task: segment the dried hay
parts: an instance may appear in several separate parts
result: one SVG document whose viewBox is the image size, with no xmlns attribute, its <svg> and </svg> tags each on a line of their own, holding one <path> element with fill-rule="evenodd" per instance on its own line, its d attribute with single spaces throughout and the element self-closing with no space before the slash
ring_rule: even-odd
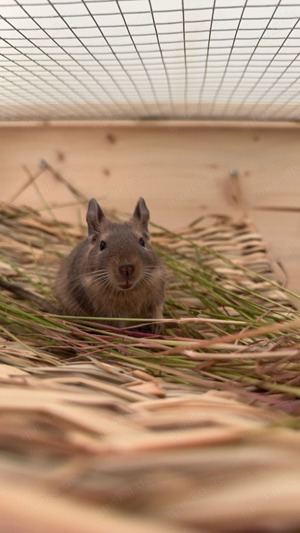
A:
<svg viewBox="0 0 300 533">
<path fill-rule="evenodd" d="M 171 273 L 166 308 L 165 334 L 161 337 L 143 336 L 133 329 L 126 332 L 99 325 L 95 319 L 82 320 L 46 314 L 36 305 L 2 290 L 0 296 L 0 422 L 0 523 L 4 532 L 50 531 L 77 533 L 114 531 L 201 532 L 298 531 L 300 526 L 298 505 L 300 487 L 299 382 L 299 315 L 290 302 L 290 293 L 276 282 L 264 244 L 249 221 L 236 222 L 227 217 L 215 216 L 199 220 L 175 234 L 155 227 L 152 240 Z M 2 205 L 0 211 L 0 279 L 16 283 L 51 301 L 51 285 L 59 260 L 82 234 L 81 229 L 42 217 L 31 209 Z"/>
</svg>

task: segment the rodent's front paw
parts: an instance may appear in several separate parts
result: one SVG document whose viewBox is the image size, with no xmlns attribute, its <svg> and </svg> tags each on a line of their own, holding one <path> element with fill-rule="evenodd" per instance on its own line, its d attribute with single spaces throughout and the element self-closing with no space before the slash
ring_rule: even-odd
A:
<svg viewBox="0 0 300 533">
<path fill-rule="evenodd" d="M 150 323 L 152 324 L 146 324 L 137 328 L 137 331 L 148 334 L 154 334 L 158 335 L 162 333 L 163 326 L 161 325 L 163 324 Z"/>
</svg>

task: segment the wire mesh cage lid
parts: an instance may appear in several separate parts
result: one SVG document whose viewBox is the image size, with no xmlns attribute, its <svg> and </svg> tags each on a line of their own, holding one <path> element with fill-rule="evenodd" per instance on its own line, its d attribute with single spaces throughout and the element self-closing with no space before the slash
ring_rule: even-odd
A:
<svg viewBox="0 0 300 533">
<path fill-rule="evenodd" d="M 0 120 L 57 119 L 141 119 L 145 118 L 190 119 L 204 119 L 291 120 L 299 118 L 297 84 L 299 77 L 299 29 L 300 4 L 293 0 L 231 0 L 132 0 L 2 0 L 0 7 Z"/>
</svg>

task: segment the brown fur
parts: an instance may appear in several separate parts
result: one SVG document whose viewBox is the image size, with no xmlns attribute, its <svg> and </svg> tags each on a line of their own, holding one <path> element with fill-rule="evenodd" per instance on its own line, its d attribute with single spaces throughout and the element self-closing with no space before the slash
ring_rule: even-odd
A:
<svg viewBox="0 0 300 533">
<path fill-rule="evenodd" d="M 123 224 L 111 222 L 106 218 L 96 200 L 91 200 L 87 211 L 88 237 L 79 243 L 63 262 L 58 274 L 55 286 L 55 292 L 63 313 L 69 315 L 106 317 L 120 318 L 120 321 L 102 322 L 119 327 L 131 326 L 133 322 L 127 322 L 122 319 L 129 318 L 152 319 L 161 319 L 162 315 L 165 285 L 165 270 L 150 246 L 148 230 L 149 212 L 142 197 L 138 203 L 131 219 Z M 106 245 L 105 250 L 100 250 L 100 244 L 103 240 Z M 154 325 L 150 331 L 159 332 L 159 326 Z M 130 288 L 121 288 L 125 285 L 130 283 Z M 132 273 L 128 271 L 128 266 L 135 271 Z M 125 269 L 126 273 L 119 270 L 120 267 Z"/>
</svg>

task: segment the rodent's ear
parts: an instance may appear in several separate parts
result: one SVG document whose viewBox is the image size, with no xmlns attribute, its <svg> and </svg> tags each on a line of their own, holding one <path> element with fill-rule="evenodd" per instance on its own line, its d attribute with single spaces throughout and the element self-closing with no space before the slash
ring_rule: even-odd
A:
<svg viewBox="0 0 300 533">
<path fill-rule="evenodd" d="M 150 213 L 143 198 L 141 197 L 138 202 L 136 206 L 133 214 L 132 219 L 134 222 L 138 222 L 139 224 L 145 232 L 148 232 L 148 224 L 150 217 Z"/>
<path fill-rule="evenodd" d="M 92 198 L 89 202 L 86 217 L 86 219 L 88 227 L 88 235 L 91 236 L 100 233 L 100 227 L 105 218 L 105 216 L 103 212 L 97 202 L 96 199 Z"/>
</svg>

